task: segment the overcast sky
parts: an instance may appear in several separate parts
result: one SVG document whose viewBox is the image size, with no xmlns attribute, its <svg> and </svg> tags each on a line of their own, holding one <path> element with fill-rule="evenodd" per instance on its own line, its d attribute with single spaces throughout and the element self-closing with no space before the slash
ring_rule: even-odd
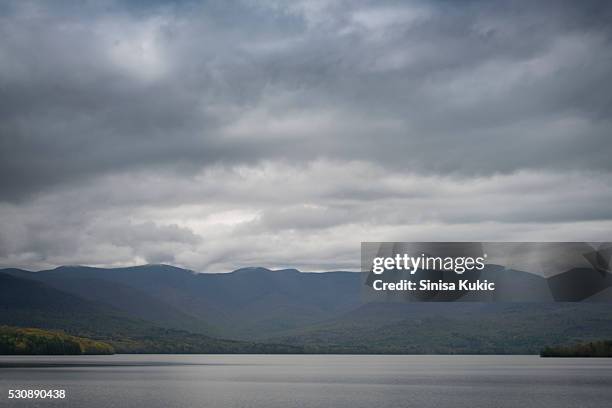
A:
<svg viewBox="0 0 612 408">
<path fill-rule="evenodd" d="M 612 241 L 612 5 L 606 1 L 499 2 L 491 1 L 234 1 L 169 3 L 157 1 L 54 2 L 3 1 L 0 16 L 0 265 L 38 269 L 67 264 L 110 266 L 165 262 L 199 271 L 222 272 L 245 266 L 296 267 L 305 270 L 358 269 L 360 241 L 545 240 Z"/>
</svg>

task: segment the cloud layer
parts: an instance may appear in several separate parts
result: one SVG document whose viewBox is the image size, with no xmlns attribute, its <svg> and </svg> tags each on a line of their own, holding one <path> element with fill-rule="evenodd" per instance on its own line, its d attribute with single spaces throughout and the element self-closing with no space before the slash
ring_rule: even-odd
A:
<svg viewBox="0 0 612 408">
<path fill-rule="evenodd" d="M 335 1 L 263 2 L 247 0 L 203 3 L 107 2 L 76 8 L 64 2 L 8 2 L 0 10 L 0 265 L 39 268 L 65 264 L 118 265 L 167 262 L 205 271 L 224 271 L 245 265 L 295 266 L 310 270 L 357 268 L 361 240 L 612 240 L 611 84 L 611 7 L 605 2 L 401 2 L 345 2 Z"/>
</svg>

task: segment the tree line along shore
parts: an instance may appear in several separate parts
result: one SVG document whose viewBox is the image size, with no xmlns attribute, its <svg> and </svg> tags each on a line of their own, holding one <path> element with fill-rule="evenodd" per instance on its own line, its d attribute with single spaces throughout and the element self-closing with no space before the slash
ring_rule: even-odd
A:
<svg viewBox="0 0 612 408">
<path fill-rule="evenodd" d="M 110 344 L 103 342 L 82 337 L 72 336 L 60 331 L 52 331 L 33 328 L 20 328 L 5 326 L 0 326 L 0 354 L 10 355 L 108 355 L 116 353 L 114 349 Z"/>
<path fill-rule="evenodd" d="M 61 331 L 32 328 L 22 328 L 6 326 L 0 326 L 0 355 L 109 355 L 115 353 L 115 349 L 112 345 L 105 342 L 84 337 L 73 336 Z M 545 347 L 540 353 L 540 357 L 612 357 L 612 340 L 603 340 L 563 346 L 555 346 Z M 305 351 L 293 349 L 293 353 L 300 353 Z M 275 350 L 260 350 L 260 352 L 270 352 Z M 285 354 L 289 350 L 283 350 Z M 224 352 L 231 352 L 230 349 Z"/>
<path fill-rule="evenodd" d="M 540 354 L 541 357 L 612 357 L 612 340 L 607 340 L 603 341 L 588 342 L 567 346 L 563 346 L 547 347 L 542 350 Z"/>
</svg>

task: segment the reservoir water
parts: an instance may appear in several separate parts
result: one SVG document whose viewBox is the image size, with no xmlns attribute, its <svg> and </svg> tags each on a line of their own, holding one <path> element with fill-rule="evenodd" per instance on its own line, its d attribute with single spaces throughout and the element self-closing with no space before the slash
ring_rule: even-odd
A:
<svg viewBox="0 0 612 408">
<path fill-rule="evenodd" d="M 0 407 L 77 407 L 100 408 L 142 407 L 151 408 L 182 407 L 228 407 L 271 408 L 303 407 L 322 408 L 450 407 L 461 408 L 520 407 L 525 408 L 612 407 L 612 359 L 543 359 L 536 356 L 396 356 L 300 355 L 116 355 L 112 356 L 0 356 Z M 66 390 L 66 399 L 8 399 L 9 390 L 25 390 L 29 389 Z"/>
</svg>

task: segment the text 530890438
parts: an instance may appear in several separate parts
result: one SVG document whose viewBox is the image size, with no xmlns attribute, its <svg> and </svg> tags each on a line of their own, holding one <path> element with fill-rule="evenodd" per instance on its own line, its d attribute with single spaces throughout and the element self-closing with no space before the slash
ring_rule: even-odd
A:
<svg viewBox="0 0 612 408">
<path fill-rule="evenodd" d="M 62 389 L 8 389 L 8 399 L 66 399 L 66 391 Z"/>
</svg>

